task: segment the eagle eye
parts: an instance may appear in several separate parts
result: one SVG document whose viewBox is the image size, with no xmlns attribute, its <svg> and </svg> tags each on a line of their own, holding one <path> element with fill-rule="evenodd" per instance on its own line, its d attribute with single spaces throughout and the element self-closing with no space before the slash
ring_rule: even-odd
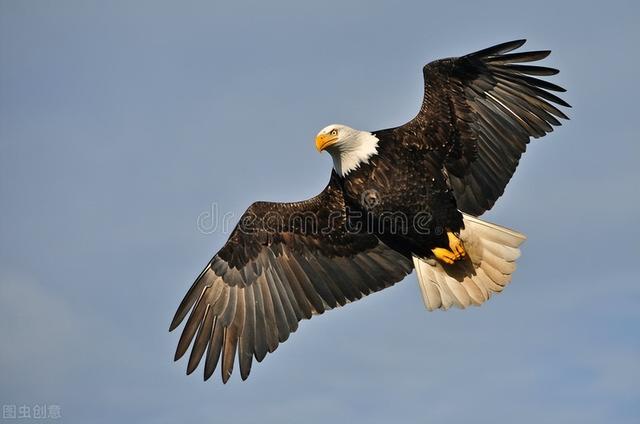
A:
<svg viewBox="0 0 640 424">
<path fill-rule="evenodd" d="M 335 136 L 339 133 L 338 132 L 337 129 L 334 129 L 330 131 L 330 135 Z"/>
</svg>

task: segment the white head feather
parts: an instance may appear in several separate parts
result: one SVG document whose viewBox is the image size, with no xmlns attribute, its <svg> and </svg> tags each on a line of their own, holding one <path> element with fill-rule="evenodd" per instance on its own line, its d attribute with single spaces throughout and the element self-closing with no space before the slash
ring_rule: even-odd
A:
<svg viewBox="0 0 640 424">
<path fill-rule="evenodd" d="M 344 125 L 336 124 L 332 124 L 322 129 L 316 137 L 316 144 L 319 150 L 325 150 L 330 153 L 333 160 L 335 170 L 342 178 L 352 171 L 360 167 L 362 163 L 367 163 L 372 156 L 378 154 L 378 138 L 369 132 L 357 130 Z M 328 143 L 323 143 L 329 136 L 331 141 Z"/>
</svg>

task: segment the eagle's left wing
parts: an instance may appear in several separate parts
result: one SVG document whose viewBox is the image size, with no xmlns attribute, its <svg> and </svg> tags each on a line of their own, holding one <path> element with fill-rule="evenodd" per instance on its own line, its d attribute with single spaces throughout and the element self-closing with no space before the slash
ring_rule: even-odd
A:
<svg viewBox="0 0 640 424">
<path fill-rule="evenodd" d="M 495 202 L 503 193 L 531 137 L 538 138 L 553 130 L 552 126 L 560 125 L 558 118 L 569 119 L 554 104 L 570 107 L 566 102 L 549 91 L 566 91 L 555 84 L 535 77 L 557 74 L 557 70 L 550 68 L 525 64 L 548 57 L 549 51 L 510 52 L 522 46 L 526 40 L 519 40 L 501 44 L 457 58 L 443 59 L 429 63 L 424 68 L 425 93 L 421 111 L 412 121 L 404 125 L 425 131 L 424 138 L 429 144 L 429 148 L 441 151 L 446 158 L 444 166 L 460 210 L 476 216 L 491 208 Z"/>
<path fill-rule="evenodd" d="M 186 373 L 191 373 L 205 356 L 204 378 L 210 378 L 220 359 L 223 383 L 229 379 L 237 355 L 242 379 L 248 378 L 253 358 L 260 361 L 298 328 L 298 322 L 385 288 L 403 279 L 414 268 L 411 259 L 389 248 L 374 235 L 361 233 L 349 228 L 342 191 L 334 172 L 330 183 L 320 195 L 306 201 L 293 203 L 256 202 L 246 211 L 224 247 L 216 254 L 191 287 L 178 308 L 170 327 L 174 329 L 190 314 L 177 346 L 175 359 L 182 357 L 193 343 Z"/>
</svg>

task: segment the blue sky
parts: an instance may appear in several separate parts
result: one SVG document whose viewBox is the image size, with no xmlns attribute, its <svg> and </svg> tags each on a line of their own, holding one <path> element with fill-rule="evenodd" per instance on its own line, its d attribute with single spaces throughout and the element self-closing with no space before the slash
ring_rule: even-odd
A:
<svg viewBox="0 0 640 424">
<path fill-rule="evenodd" d="M 153 423 L 340 421 L 367 422 L 520 422 L 636 423 L 640 417 L 640 289 L 637 276 L 640 157 L 637 130 L 639 7 L 632 1 L 580 4 L 549 2 L 275 2 L 29 1 L 0 0 L 0 336 L 0 404 L 60 404 L 64 423 L 130 422 Z M 302 324 L 298 332 L 253 370 L 249 381 L 202 382 L 201 370 L 186 378 L 184 361 L 171 363 L 178 335 L 166 332 L 174 310 L 195 276 L 226 239 L 224 232 L 202 233 L 196 226 L 197 217 L 215 204 L 222 213 L 240 214 L 253 200 L 298 200 L 318 193 L 329 178 L 331 159 L 316 153 L 312 139 L 318 130 L 334 121 L 369 131 L 402 124 L 417 112 L 422 93 L 421 66 L 432 59 L 458 55 L 516 38 L 528 38 L 527 48 L 554 50 L 545 63 L 562 71 L 553 81 L 566 87 L 572 121 L 530 147 L 506 193 L 486 218 L 528 234 L 513 285 L 479 309 L 426 313 L 413 275 L 395 287 Z"/>
</svg>

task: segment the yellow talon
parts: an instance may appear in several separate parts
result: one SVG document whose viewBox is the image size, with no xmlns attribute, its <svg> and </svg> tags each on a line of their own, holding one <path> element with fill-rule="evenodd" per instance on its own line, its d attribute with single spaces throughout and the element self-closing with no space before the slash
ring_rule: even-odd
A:
<svg viewBox="0 0 640 424">
<path fill-rule="evenodd" d="M 455 254 L 447 249 L 438 247 L 433 249 L 432 248 L 432 252 L 436 258 L 447 264 L 453 264 L 457 259 Z"/>
<path fill-rule="evenodd" d="M 443 262 L 447 264 L 452 264 L 466 256 L 466 252 L 463 245 L 462 241 L 452 232 L 447 232 L 449 243 L 449 249 L 445 248 L 439 247 L 432 249 L 432 252 L 436 258 Z"/>
<path fill-rule="evenodd" d="M 457 259 L 463 258 L 466 254 L 462 241 L 452 232 L 448 232 L 447 234 L 449 242 L 449 246 L 452 252 L 457 255 Z"/>
</svg>

